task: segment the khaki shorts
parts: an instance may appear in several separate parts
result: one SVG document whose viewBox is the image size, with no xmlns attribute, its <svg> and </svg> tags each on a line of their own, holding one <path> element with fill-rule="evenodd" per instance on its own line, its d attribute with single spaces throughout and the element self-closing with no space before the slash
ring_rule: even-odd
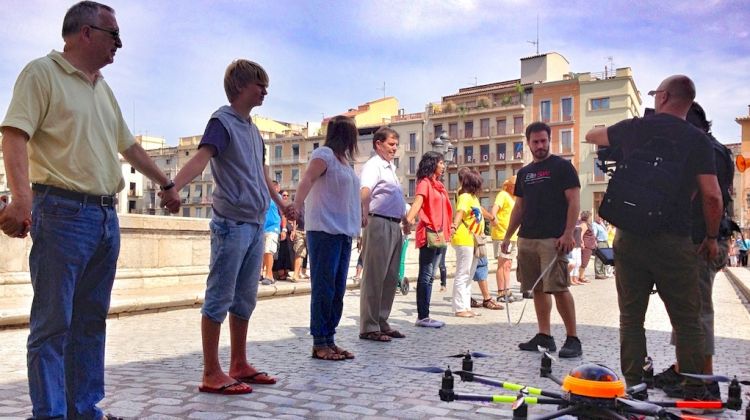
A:
<svg viewBox="0 0 750 420">
<path fill-rule="evenodd" d="M 556 238 L 538 239 L 519 238 L 518 242 L 517 275 L 522 291 L 529 291 L 541 274 L 554 258 L 555 262 L 535 288 L 546 293 L 566 292 L 570 285 L 570 280 L 567 266 L 568 262 L 567 256 L 558 254 L 555 248 Z"/>
<path fill-rule="evenodd" d="M 293 250 L 296 257 L 301 258 L 305 258 L 307 255 L 307 249 L 306 236 L 305 231 L 295 230 L 295 238 L 293 244 Z"/>
<path fill-rule="evenodd" d="M 279 233 L 268 232 L 270 233 L 265 233 L 264 238 L 264 254 L 274 254 L 278 251 L 279 237 Z"/>
<path fill-rule="evenodd" d="M 511 260 L 517 258 L 518 255 L 517 242 L 513 241 L 509 242 L 509 253 L 507 254 L 501 252 L 501 246 L 503 241 L 493 240 L 493 245 L 494 257 L 497 259 L 503 258 L 504 259 L 509 259 Z"/>
</svg>

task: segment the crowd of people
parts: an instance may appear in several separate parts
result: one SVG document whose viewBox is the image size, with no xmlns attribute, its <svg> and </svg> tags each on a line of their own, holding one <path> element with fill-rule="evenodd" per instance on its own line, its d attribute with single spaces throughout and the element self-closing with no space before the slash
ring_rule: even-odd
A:
<svg viewBox="0 0 750 420">
<path fill-rule="evenodd" d="M 310 312 L 311 358 L 340 362 L 356 356 L 336 343 L 336 331 L 342 315 L 352 245 L 361 234 L 361 261 L 359 338 L 384 343 L 407 336 L 389 323 L 405 235 L 416 225 L 415 244 L 419 254 L 416 327 L 439 328 L 446 324 L 430 313 L 433 281 L 439 271 L 441 291 L 446 289 L 445 253 L 450 243 L 456 256 L 451 305 L 455 317 L 475 318 L 475 306 L 497 311 L 518 298 L 511 291 L 511 265 L 515 259 L 521 290 L 534 301 L 538 333 L 517 347 L 522 351 L 557 350 L 550 320 L 553 303 L 563 321 L 566 337 L 558 353 L 561 358 L 583 355 L 570 286 L 588 282 L 584 274 L 594 248 L 611 246 L 613 230 L 600 218 L 580 210 L 578 174 L 571 162 L 550 152 L 551 128 L 543 122 L 530 123 L 524 135 L 533 160 L 504 182 L 489 211 L 481 206 L 482 176 L 462 167 L 454 203 L 442 180 L 447 165 L 442 154 L 427 151 L 419 162 L 415 200 L 408 207 L 393 164 L 400 136 L 387 126 L 375 131 L 372 142 L 373 153 L 358 177 L 351 164 L 357 154 L 357 128 L 352 117 L 336 116 L 327 123 L 325 143 L 313 152 L 293 200 L 269 175 L 262 136 L 249 115 L 266 97 L 270 78 L 261 65 L 241 58 L 230 63 L 223 76 L 227 103 L 210 116 L 197 152 L 170 181 L 134 140 L 100 71 L 122 46 L 113 8 L 86 0 L 70 7 L 63 21 L 64 49 L 30 62 L 18 79 L 10 106 L 0 128 L 12 202 L 0 213 L 0 228 L 11 237 L 33 236 L 29 262 L 34 292 L 27 349 L 29 386 L 34 418 L 103 418 L 97 404 L 104 396 L 104 357 L 105 325 L 119 250 L 119 232 L 114 195 L 124 187 L 118 154 L 160 186 L 161 205 L 175 213 L 181 207 L 178 192 L 210 164 L 215 183 L 210 231 L 210 261 L 201 324 L 204 367 L 199 391 L 226 395 L 249 394 L 255 384 L 274 384 L 277 379 L 251 365 L 247 357 L 247 330 L 256 303 L 259 284 L 304 277 L 304 259 L 309 258 L 311 285 Z M 687 398 L 715 398 L 716 387 L 682 377 L 679 372 L 710 373 L 713 350 L 712 281 L 728 254 L 745 266 L 750 240 L 727 241 L 731 233 L 720 228 L 723 196 L 722 170 L 715 164 L 702 109 L 698 113 L 698 130 L 686 122 L 694 108 L 695 86 L 686 76 L 672 76 L 651 92 L 656 102 L 655 115 L 590 130 L 585 139 L 595 145 L 621 147 L 626 155 L 650 138 L 675 138 L 689 161 L 667 223 L 647 237 L 619 228 L 614 239 L 617 293 L 621 317 L 621 367 L 628 387 L 641 382 L 646 343 L 643 325 L 650 292 L 655 284 L 672 320 L 677 363 L 660 380 Z M 231 341 L 228 370 L 219 363 L 220 326 L 228 318 Z M 496 264 L 496 298 L 491 295 L 487 279 L 490 264 Z M 472 302 L 472 283 L 477 280 L 483 299 Z M 598 260 L 594 278 L 612 275 Z M 485 225 L 490 224 L 491 254 L 485 236 Z"/>
</svg>

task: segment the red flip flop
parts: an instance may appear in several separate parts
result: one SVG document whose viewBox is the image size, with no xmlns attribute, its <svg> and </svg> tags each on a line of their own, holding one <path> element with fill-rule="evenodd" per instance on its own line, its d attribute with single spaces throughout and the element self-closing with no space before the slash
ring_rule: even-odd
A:
<svg viewBox="0 0 750 420">
<path fill-rule="evenodd" d="M 215 388 L 202 385 L 199 388 L 199 392 L 216 394 L 227 395 L 236 395 L 249 394 L 254 390 L 249 386 L 240 381 L 236 381 L 236 382 L 224 385 L 218 388 Z"/>
<path fill-rule="evenodd" d="M 256 372 L 254 374 L 242 377 L 236 377 L 237 380 L 243 383 L 250 384 L 256 384 L 269 385 L 276 384 L 276 379 L 270 376 L 265 372 Z"/>
</svg>

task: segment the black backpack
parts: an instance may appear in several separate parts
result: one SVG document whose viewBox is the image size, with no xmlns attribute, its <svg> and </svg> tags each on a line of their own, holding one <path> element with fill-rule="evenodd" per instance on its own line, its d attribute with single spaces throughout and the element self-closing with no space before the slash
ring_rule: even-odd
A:
<svg viewBox="0 0 750 420">
<path fill-rule="evenodd" d="M 722 219 L 720 225 L 720 237 L 730 237 L 733 231 L 740 232 L 740 228 L 733 220 L 733 199 L 731 193 L 734 175 L 734 161 L 731 150 L 716 140 L 710 133 L 709 135 L 714 152 L 717 177 L 722 196 L 723 206 Z"/>
<path fill-rule="evenodd" d="M 674 214 L 673 208 L 681 186 L 687 158 L 680 150 L 677 142 L 669 138 L 655 137 L 634 150 L 626 157 L 619 158 L 615 170 L 610 179 L 599 210 L 599 215 L 617 227 L 642 236 L 646 236 L 656 232 L 668 224 L 668 218 Z"/>
</svg>

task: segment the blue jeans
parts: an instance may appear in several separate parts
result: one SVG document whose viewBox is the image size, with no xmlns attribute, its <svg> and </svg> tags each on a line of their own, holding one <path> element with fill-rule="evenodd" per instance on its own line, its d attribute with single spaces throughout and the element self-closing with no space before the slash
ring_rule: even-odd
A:
<svg viewBox="0 0 750 420">
<path fill-rule="evenodd" d="M 346 289 L 346 281 L 351 253 L 352 237 L 341 234 L 334 235 L 319 231 L 308 231 L 307 235 L 311 277 L 311 310 L 310 331 L 313 338 L 315 347 L 333 346 L 335 331 L 341 318 L 343 309 L 343 299 Z"/>
<path fill-rule="evenodd" d="M 264 234 L 262 226 L 258 224 L 239 222 L 219 216 L 215 212 L 209 225 L 211 233 L 211 248 L 210 269 L 208 277 L 204 303 L 201 311 L 204 316 L 216 323 L 222 323 L 225 319 L 228 311 L 242 320 L 249 320 L 257 302 L 257 293 L 264 247 Z"/>
<path fill-rule="evenodd" d="M 38 192 L 33 199 L 31 235 L 33 243 L 29 259 L 31 281 L 34 293 L 30 316 L 30 332 L 27 343 L 27 360 L 30 395 L 34 418 L 55 418 L 100 419 L 103 413 L 95 405 L 104 398 L 104 365 L 106 322 L 120 245 L 119 223 L 115 209 Z"/>
<path fill-rule="evenodd" d="M 440 248 L 436 249 L 438 257 L 438 263 L 435 264 L 438 265 L 440 276 L 440 283 L 444 288 L 447 284 L 446 277 L 447 279 L 447 271 L 445 261 L 447 251 L 447 247 L 445 248 Z"/>
<path fill-rule="evenodd" d="M 446 248 L 430 248 L 426 246 L 419 248 L 419 270 L 417 282 L 417 319 L 421 320 L 429 317 L 429 311 L 434 273 L 434 268 L 439 262 L 441 253 L 444 255 Z"/>
</svg>

